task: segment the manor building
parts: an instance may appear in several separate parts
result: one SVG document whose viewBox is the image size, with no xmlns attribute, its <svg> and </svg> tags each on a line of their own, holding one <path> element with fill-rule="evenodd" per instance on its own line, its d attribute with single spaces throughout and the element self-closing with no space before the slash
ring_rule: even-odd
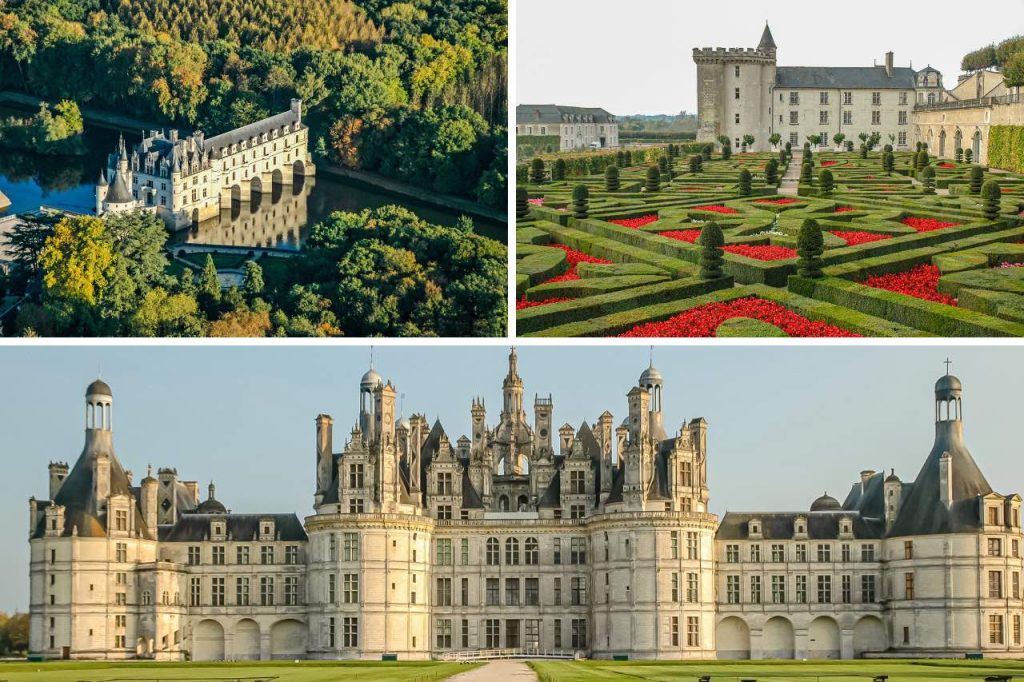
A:
<svg viewBox="0 0 1024 682">
<path fill-rule="evenodd" d="M 516 351 L 511 351 L 496 419 L 490 422 L 484 398 L 470 400 L 467 435 L 453 441 L 440 422 L 396 411 L 397 388 L 371 368 L 359 381 L 359 415 L 336 449 L 332 417 L 316 417 L 314 512 L 302 522 L 293 514 L 234 514 L 216 497 L 213 485 L 202 502 L 195 482 L 180 480 L 173 468 L 149 474 L 136 486 L 113 452 L 112 390 L 100 380 L 87 388 L 85 446 L 75 465 L 51 463 L 49 500 L 30 499 L 30 651 L 44 658 L 266 659 L 271 658 L 438 658 L 497 648 L 587 656 L 680 659 L 745 658 L 847 658 L 872 654 L 1021 656 L 1020 496 L 994 493 L 963 442 L 960 381 L 946 374 L 935 384 L 935 442 L 914 482 L 864 470 L 843 502 L 824 495 L 803 512 L 728 512 L 721 520 L 709 511 L 707 421 L 698 417 L 666 431 L 663 404 L 664 378 L 652 365 L 626 393 L 625 418 L 619 422 L 609 413 L 555 430 L 554 399 L 535 395 L 530 415 Z"/>
<path fill-rule="evenodd" d="M 201 130 L 181 139 L 177 130 L 163 131 L 151 130 L 129 152 L 122 137 L 117 152 L 109 154 L 107 166 L 101 173 L 95 191 L 97 215 L 139 210 L 153 211 L 163 219 L 171 229 L 182 229 L 219 215 L 221 208 L 231 208 L 233 203 L 248 203 L 252 197 L 271 192 L 273 184 L 292 186 L 295 179 L 315 174 L 315 167 L 308 149 L 308 128 L 302 121 L 302 102 L 293 98 L 289 110 L 231 131 L 207 139 Z"/>
<path fill-rule="evenodd" d="M 568 151 L 614 147 L 619 147 L 617 118 L 603 109 L 544 104 L 540 105 L 522 104 L 516 107 L 516 136 L 557 138 L 557 143 L 551 151 Z"/>
</svg>

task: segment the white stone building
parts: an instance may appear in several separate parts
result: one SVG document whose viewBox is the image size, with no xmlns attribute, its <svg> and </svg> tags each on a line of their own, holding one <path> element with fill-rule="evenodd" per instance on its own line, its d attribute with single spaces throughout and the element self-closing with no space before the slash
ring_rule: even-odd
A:
<svg viewBox="0 0 1024 682">
<path fill-rule="evenodd" d="M 290 109 L 265 119 L 207 139 L 200 130 L 185 138 L 179 138 L 178 131 L 152 131 L 129 152 L 122 138 L 117 152 L 109 155 L 108 163 L 96 186 L 96 215 L 136 210 L 154 211 L 173 229 L 181 229 L 218 215 L 222 207 L 231 207 L 233 202 L 248 202 L 253 195 L 270 192 L 273 184 L 291 185 L 296 176 L 310 176 L 316 173 L 308 147 L 308 128 L 302 123 L 302 105 L 300 100 L 292 100 Z"/>
<path fill-rule="evenodd" d="M 558 137 L 557 151 L 570 151 L 594 148 L 619 147 L 618 124 L 615 116 L 600 108 L 589 108 L 554 105 L 543 105 L 521 104 L 516 107 L 516 136 L 539 137 Z"/>
<path fill-rule="evenodd" d="M 751 152 L 771 149 L 769 139 L 774 133 L 781 136 L 781 144 L 790 143 L 800 148 L 810 135 L 821 135 L 823 147 L 834 146 L 833 139 L 838 132 L 859 147 L 861 134 L 880 133 L 882 144 L 891 143 L 898 149 L 913 145 L 913 111 L 915 103 L 938 99 L 943 92 L 941 74 L 930 66 L 920 71 L 895 65 L 892 51 L 885 55 L 884 63 L 868 67 L 777 66 L 777 47 L 767 24 L 757 48 L 693 48 L 693 60 L 697 64 L 699 141 L 716 142 L 720 136 L 729 137 L 735 150 L 740 150 L 744 134 L 755 137 Z"/>
<path fill-rule="evenodd" d="M 87 389 L 86 448 L 73 468 L 50 465 L 50 501 L 31 500 L 31 650 L 34 656 L 88 658 L 376 658 L 425 659 L 484 649 L 512 649 L 592 656 L 677 659 L 964 655 L 1022 656 L 1021 620 L 1020 496 L 994 493 L 963 443 L 960 382 L 947 374 L 936 383 L 936 440 L 914 482 L 864 470 L 843 502 L 823 495 L 805 512 L 728 512 L 721 521 L 709 511 L 707 421 L 693 418 L 669 436 L 663 423 L 663 376 L 650 366 L 626 395 L 626 417 L 619 425 L 608 411 L 576 428 L 564 423 L 555 434 L 554 400 L 537 396 L 529 417 L 515 351 L 511 351 L 497 422 L 489 424 L 484 399 L 470 401 L 469 434 L 452 442 L 441 423 L 396 413 L 396 388 L 371 368 L 359 383 L 359 417 L 336 452 L 331 416 L 317 416 L 314 511 L 301 525 L 293 515 L 231 514 L 213 495 L 200 504 L 196 487 L 165 468 L 136 487 L 113 453 L 110 388 L 98 380 Z"/>
</svg>

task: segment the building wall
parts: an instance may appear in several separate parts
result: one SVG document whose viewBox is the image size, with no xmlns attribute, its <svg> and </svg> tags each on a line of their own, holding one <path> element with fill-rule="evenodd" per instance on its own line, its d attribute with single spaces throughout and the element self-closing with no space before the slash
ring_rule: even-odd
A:
<svg viewBox="0 0 1024 682">
<path fill-rule="evenodd" d="M 915 141 L 927 142 L 930 155 L 951 159 L 955 156 L 957 133 L 961 136 L 961 147 L 975 149 L 974 162 L 984 165 L 988 163 L 988 145 L 990 128 L 994 125 L 1024 125 L 1024 101 L 1007 104 L 990 104 L 970 107 L 942 106 L 919 108 L 914 111 L 914 127 Z M 942 133 L 945 132 L 945 145 L 942 144 Z"/>
<path fill-rule="evenodd" d="M 790 142 L 800 148 L 810 134 L 825 134 L 822 146 L 835 147 L 832 138 L 837 133 L 842 133 L 858 147 L 861 143 L 858 137 L 860 133 L 881 133 L 881 144 L 889 144 L 892 134 L 894 147 L 904 149 L 914 144 L 912 119 L 915 97 L 915 90 L 831 89 L 800 89 L 779 87 L 774 89 L 774 108 L 773 131 L 782 135 L 782 144 Z M 790 105 L 790 93 L 797 93 L 798 105 Z M 880 96 L 880 105 L 872 104 L 875 92 Z M 845 105 L 844 93 L 849 93 L 852 104 Z M 797 124 L 791 124 L 791 113 L 797 113 Z M 872 123 L 874 113 L 879 115 L 880 124 Z M 822 92 L 827 95 L 827 104 L 821 104 Z M 850 116 L 851 123 L 844 123 L 846 114 Z M 827 115 L 826 123 L 820 118 L 823 113 Z M 901 112 L 905 122 L 900 124 Z"/>
</svg>

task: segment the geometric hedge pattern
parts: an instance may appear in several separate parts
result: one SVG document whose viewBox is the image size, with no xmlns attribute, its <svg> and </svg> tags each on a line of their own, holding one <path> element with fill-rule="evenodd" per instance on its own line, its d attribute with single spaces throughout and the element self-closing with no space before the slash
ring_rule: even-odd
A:
<svg viewBox="0 0 1024 682">
<path fill-rule="evenodd" d="M 621 169 L 619 190 L 607 192 L 603 172 L 541 183 L 522 182 L 530 196 L 528 215 L 517 218 L 517 334 L 531 336 L 1024 336 L 1024 176 L 985 170 L 984 180 L 996 179 L 1001 187 L 998 219 L 986 220 L 980 196 L 970 193 L 970 164 L 931 159 L 937 193 L 925 195 L 922 174 L 913 172 L 913 153 L 897 153 L 892 174 L 883 170 L 881 150 L 862 158 L 857 152 L 817 152 L 813 156 L 812 182 L 801 182 L 795 196 L 779 196 L 777 186 L 765 184 L 764 166 L 774 153 L 741 154 L 704 161 L 702 170 L 691 172 L 686 157 L 674 160 L 670 181 L 663 174 L 657 190 L 647 187 L 647 165 Z M 797 232 L 805 218 L 815 218 L 825 236 L 823 278 L 809 279 L 796 275 Z M 699 276 L 700 247 L 693 243 L 705 222 L 715 220 L 725 233 L 725 277 L 706 281 Z M 573 218 L 572 191 L 578 183 L 589 187 L 587 218 Z M 738 175 L 745 168 L 754 177 L 749 196 L 739 196 Z M 824 166 L 834 174 L 834 190 L 826 196 L 817 179 Z"/>
</svg>

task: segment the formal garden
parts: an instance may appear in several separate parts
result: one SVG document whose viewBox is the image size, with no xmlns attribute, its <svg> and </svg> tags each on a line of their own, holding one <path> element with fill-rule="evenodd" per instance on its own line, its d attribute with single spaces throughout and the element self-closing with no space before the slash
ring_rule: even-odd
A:
<svg viewBox="0 0 1024 682">
<path fill-rule="evenodd" d="M 868 138 L 858 151 L 834 151 L 832 147 L 779 148 L 777 152 L 735 153 L 728 147 L 690 143 L 561 158 L 537 158 L 517 167 L 517 334 L 525 336 L 739 337 L 828 336 L 1024 336 L 1024 176 L 971 164 L 970 149 L 949 159 L 936 159 L 925 149 L 898 151 Z"/>
</svg>

